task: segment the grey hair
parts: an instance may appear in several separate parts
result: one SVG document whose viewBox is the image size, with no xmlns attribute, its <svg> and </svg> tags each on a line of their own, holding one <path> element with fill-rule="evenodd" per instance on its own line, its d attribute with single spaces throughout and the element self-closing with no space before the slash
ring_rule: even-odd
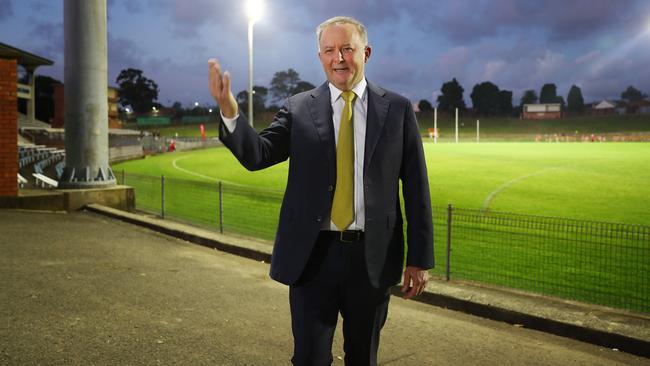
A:
<svg viewBox="0 0 650 366">
<path fill-rule="evenodd" d="M 352 24 L 356 29 L 361 38 L 363 46 L 368 46 L 368 39 L 366 27 L 362 23 L 356 19 L 351 17 L 343 16 L 336 16 L 325 21 L 319 25 L 316 29 L 316 33 L 319 51 L 320 49 L 320 43 L 322 34 L 325 28 L 332 25 L 337 24 Z"/>
</svg>

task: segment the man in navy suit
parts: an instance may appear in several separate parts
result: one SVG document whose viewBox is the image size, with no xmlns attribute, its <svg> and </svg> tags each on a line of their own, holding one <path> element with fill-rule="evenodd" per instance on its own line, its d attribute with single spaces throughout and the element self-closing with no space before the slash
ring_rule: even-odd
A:
<svg viewBox="0 0 650 366">
<path fill-rule="evenodd" d="M 348 17 L 335 17 L 324 22 L 317 28 L 318 54 L 328 81 L 315 89 L 289 97 L 269 126 L 258 134 L 248 124 L 231 93 L 229 72 L 221 73 L 219 62 L 209 59 L 209 85 L 211 93 L 221 108 L 220 139 L 248 170 L 259 170 L 289 159 L 289 174 L 273 251 L 270 274 L 273 279 L 290 286 L 290 304 L 294 342 L 293 365 L 330 365 L 332 361 L 332 341 L 339 313 L 343 319 L 345 365 L 376 365 L 380 331 L 386 321 L 390 286 L 397 284 L 403 275 L 402 291 L 407 299 L 423 292 L 428 280 L 428 269 L 433 267 L 433 232 L 428 179 L 422 143 L 412 105 L 406 98 L 381 88 L 366 80 L 363 69 L 371 54 L 366 29 L 359 21 Z M 399 194 L 401 180 L 407 226 L 405 244 Z"/>
</svg>

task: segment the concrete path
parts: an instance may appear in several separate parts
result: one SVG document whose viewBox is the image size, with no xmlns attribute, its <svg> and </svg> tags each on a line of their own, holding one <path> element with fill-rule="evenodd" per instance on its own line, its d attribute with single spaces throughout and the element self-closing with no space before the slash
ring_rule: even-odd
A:
<svg viewBox="0 0 650 366">
<path fill-rule="evenodd" d="M 92 213 L 52 213 L 0 210 L 0 365 L 288 365 L 291 354 L 292 342 L 287 300 L 287 288 L 268 279 L 268 264 L 213 250 Z M 380 349 L 380 364 L 385 365 L 650 365 L 650 360 L 556 336 L 393 297 Z M 339 331 L 334 346 L 335 364 L 342 365 L 342 343 Z"/>
</svg>

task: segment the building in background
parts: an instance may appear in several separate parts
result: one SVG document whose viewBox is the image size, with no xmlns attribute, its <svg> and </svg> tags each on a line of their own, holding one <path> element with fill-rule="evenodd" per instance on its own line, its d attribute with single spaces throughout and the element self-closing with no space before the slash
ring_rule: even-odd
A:
<svg viewBox="0 0 650 366">
<path fill-rule="evenodd" d="M 611 115 L 616 113 L 616 105 L 613 103 L 606 100 L 604 100 L 600 102 L 595 104 L 591 109 L 590 114 L 593 115 Z"/>
<path fill-rule="evenodd" d="M 550 103 L 546 104 L 524 104 L 522 114 L 523 119 L 558 119 L 562 118 L 562 107 L 560 103 Z"/>
</svg>

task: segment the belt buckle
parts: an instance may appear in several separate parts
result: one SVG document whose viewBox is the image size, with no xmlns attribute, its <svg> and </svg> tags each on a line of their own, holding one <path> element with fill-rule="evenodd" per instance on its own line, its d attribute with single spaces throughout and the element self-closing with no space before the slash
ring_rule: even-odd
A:
<svg viewBox="0 0 650 366">
<path fill-rule="evenodd" d="M 353 243 L 359 240 L 359 232 L 357 231 L 341 231 L 339 240 L 342 242 L 347 243 Z"/>
</svg>

